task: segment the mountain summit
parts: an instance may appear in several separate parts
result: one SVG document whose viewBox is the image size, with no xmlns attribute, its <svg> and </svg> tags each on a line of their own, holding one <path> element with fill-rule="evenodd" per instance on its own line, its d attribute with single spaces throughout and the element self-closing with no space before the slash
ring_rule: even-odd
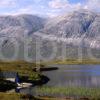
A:
<svg viewBox="0 0 100 100">
<path fill-rule="evenodd" d="M 77 10 L 79 11 L 75 11 L 71 13 L 62 15 L 63 16 L 58 16 L 54 18 L 49 20 L 46 24 L 43 30 L 39 31 L 47 35 L 53 35 L 59 38 L 61 37 L 68 38 L 72 38 L 74 43 L 74 39 L 80 38 L 80 40 L 82 39 L 86 39 L 86 42 L 88 42 L 90 46 L 97 46 L 99 45 L 100 35 L 100 13 L 90 11 L 86 10 Z M 94 43 L 96 44 L 93 44 Z"/>
<path fill-rule="evenodd" d="M 0 36 L 6 36 L 19 37 L 23 36 L 25 34 L 29 35 L 31 33 L 35 32 L 44 27 L 44 19 L 33 15 L 22 14 L 24 15 L 10 16 L 0 16 Z"/>
<path fill-rule="evenodd" d="M 64 36 L 63 35 L 67 37 L 82 37 L 80 36 L 84 35 L 91 37 L 94 37 L 92 38 L 99 36 L 100 34 L 99 35 L 100 27 L 100 15 L 98 13 L 90 12 L 92 11 L 82 10 L 78 10 L 80 11 L 75 11 L 69 14 L 64 14 L 66 15 L 59 16 L 51 20 L 46 24 L 44 29 L 43 32 L 47 34 L 51 34 L 60 36 Z"/>
</svg>

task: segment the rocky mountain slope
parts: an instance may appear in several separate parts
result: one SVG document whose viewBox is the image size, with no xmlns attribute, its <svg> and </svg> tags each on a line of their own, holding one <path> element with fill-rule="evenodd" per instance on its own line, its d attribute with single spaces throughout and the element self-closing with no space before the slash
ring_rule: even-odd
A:
<svg viewBox="0 0 100 100">
<path fill-rule="evenodd" d="M 65 41 L 69 41 L 69 39 L 72 39 L 72 42 L 75 43 L 74 40 L 78 40 L 76 42 L 82 41 L 84 39 L 90 46 L 91 47 L 100 47 L 99 43 L 100 37 L 100 13 L 92 12 L 93 11 L 82 10 L 78 10 L 80 11 L 75 11 L 69 14 L 66 14 L 62 16 L 57 16 L 59 17 L 54 18 L 47 22 L 43 30 L 40 31 L 40 33 L 42 33 L 46 35 L 51 35 L 58 38 L 63 38 L 61 37 L 68 39 Z"/>
<path fill-rule="evenodd" d="M 20 37 L 26 34 L 26 35 L 30 35 L 28 34 L 35 32 L 44 27 L 44 19 L 40 18 L 36 16 L 30 15 L 19 15 L 17 16 L 0 16 L 0 36 L 4 36 L 5 34 L 5 36 Z"/>
<path fill-rule="evenodd" d="M 57 47 L 58 51 L 54 59 L 61 56 L 62 49 L 63 47 L 62 46 L 63 42 L 66 46 L 66 52 L 67 52 L 66 56 L 69 57 L 76 57 L 78 54 L 78 47 L 91 48 L 95 51 L 92 52 L 98 52 L 97 57 L 99 53 L 100 54 L 98 51 L 100 48 L 100 13 L 90 11 L 86 10 L 78 10 L 80 11 L 75 11 L 71 13 L 62 15 L 63 16 L 58 16 L 54 18 L 50 19 L 46 19 L 31 15 L 27 15 L 9 16 L 1 16 L 0 19 L 0 58 L 2 58 L 1 54 L 2 52 L 4 56 L 5 54 L 8 58 L 12 56 L 14 53 L 15 48 L 13 43 L 17 40 L 18 44 L 18 54 L 17 58 L 19 59 L 23 59 L 25 55 L 26 54 L 24 50 L 26 46 L 28 47 L 28 56 L 29 56 L 33 59 L 37 58 L 36 57 L 36 51 L 37 53 L 36 46 L 37 46 L 36 41 L 40 40 L 44 43 L 41 44 L 41 53 L 42 55 L 47 57 L 51 55 L 53 49 L 52 48 L 52 43 L 57 43 Z M 27 39 L 30 39 L 31 37 L 31 41 L 28 45 L 25 45 L 22 40 L 24 36 L 28 36 Z M 83 55 L 87 55 L 85 51 L 87 50 L 83 50 Z"/>
</svg>

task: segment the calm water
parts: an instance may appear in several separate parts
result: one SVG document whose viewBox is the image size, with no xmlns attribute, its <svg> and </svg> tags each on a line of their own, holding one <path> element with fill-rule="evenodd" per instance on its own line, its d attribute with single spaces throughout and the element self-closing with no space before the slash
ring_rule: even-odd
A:
<svg viewBox="0 0 100 100">
<path fill-rule="evenodd" d="M 61 86 L 59 87 L 64 86 L 76 86 L 80 87 L 78 86 L 87 87 L 100 87 L 100 65 L 52 65 L 53 68 L 53 66 L 58 68 L 58 70 L 46 71 L 42 73 L 47 76 L 50 80 L 46 85 L 49 86 Z"/>
<path fill-rule="evenodd" d="M 45 84 L 44 84 L 45 86 L 62 87 L 70 86 L 73 87 L 71 86 L 78 87 L 96 87 L 94 88 L 100 87 L 100 65 L 52 65 L 48 67 L 55 67 L 56 69 L 48 71 L 43 71 L 42 74 L 43 74 L 49 78 L 49 81 Z M 21 90 L 21 92 L 25 92 L 32 93 L 30 92 L 36 89 L 36 88 L 35 86 L 34 88 L 24 89 Z"/>
</svg>

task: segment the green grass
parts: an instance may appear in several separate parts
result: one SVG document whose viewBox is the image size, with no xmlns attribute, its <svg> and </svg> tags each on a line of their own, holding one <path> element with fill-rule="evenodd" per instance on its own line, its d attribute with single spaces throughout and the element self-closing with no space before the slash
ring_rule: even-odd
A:
<svg viewBox="0 0 100 100">
<path fill-rule="evenodd" d="M 45 92 L 45 94 L 48 94 L 49 92 L 49 95 L 42 96 L 36 97 L 31 96 L 26 94 L 25 96 L 25 94 L 13 93 L 4 93 L 0 92 L 0 100 L 100 100 L 100 89 L 92 89 L 78 88 L 50 88 L 44 87 L 46 88 L 41 88 L 36 91 L 41 93 Z M 62 98 L 66 98 L 64 97 L 68 98 L 72 97 L 76 98 L 74 97 L 83 98 L 89 98 L 87 99 L 59 99 Z M 57 94 L 59 95 L 58 97 L 50 96 L 50 94 L 54 94 L 53 95 Z M 61 94 L 63 94 L 66 96 L 59 97 Z M 44 98 L 41 98 L 42 97 Z M 39 99 L 36 99 L 37 98 Z M 45 99 L 46 98 L 48 99 Z M 51 98 L 53 99 L 50 99 Z"/>
<path fill-rule="evenodd" d="M 68 59 L 60 60 L 62 59 L 58 59 L 50 61 L 41 63 L 45 65 L 45 66 L 51 64 L 66 64 L 71 65 L 69 64 L 73 65 L 72 64 L 74 65 L 81 64 L 100 64 L 100 60 L 92 59 L 81 59 L 83 60 L 79 59 L 80 60 L 74 59 Z"/>
<path fill-rule="evenodd" d="M 60 96 L 58 95 L 63 95 L 67 97 L 69 96 L 70 97 L 74 97 L 72 96 L 76 97 L 74 96 L 85 97 L 97 99 L 98 97 L 100 100 L 100 88 L 83 88 L 79 87 L 81 88 L 77 87 L 41 87 L 37 89 L 37 93 L 42 94 L 44 94 L 44 96 L 56 95 Z"/>
<path fill-rule="evenodd" d="M 16 61 L 6 62 L 0 61 L 0 71 L 2 72 L 6 71 L 5 72 L 9 71 L 7 72 L 11 71 L 9 72 L 19 72 L 17 73 L 21 76 L 26 76 L 30 77 L 30 79 L 36 80 L 40 80 L 41 78 L 41 74 L 37 72 L 34 72 L 33 70 L 36 66 L 36 64 L 34 63 L 30 63 L 22 61 Z"/>
</svg>

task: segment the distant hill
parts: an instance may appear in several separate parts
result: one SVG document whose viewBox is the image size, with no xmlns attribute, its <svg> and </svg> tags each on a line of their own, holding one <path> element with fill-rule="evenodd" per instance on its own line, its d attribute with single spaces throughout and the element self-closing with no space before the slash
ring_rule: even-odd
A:
<svg viewBox="0 0 100 100">
<path fill-rule="evenodd" d="M 15 16 L 0 16 L 0 37 L 5 35 L 5 36 L 20 37 L 26 34 L 28 35 L 39 30 L 40 29 L 44 27 L 44 19 L 33 15 L 17 15 Z"/>
</svg>

